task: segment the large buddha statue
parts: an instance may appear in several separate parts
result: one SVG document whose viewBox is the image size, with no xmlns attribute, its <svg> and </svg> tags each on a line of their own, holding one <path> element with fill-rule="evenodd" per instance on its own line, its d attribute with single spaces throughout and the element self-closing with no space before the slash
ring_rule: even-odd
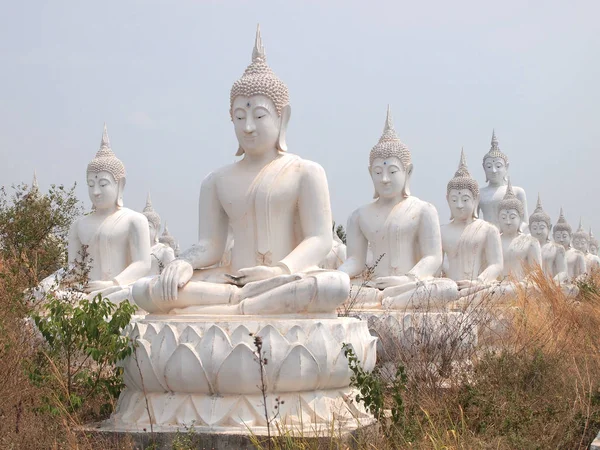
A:
<svg viewBox="0 0 600 450">
<path fill-rule="evenodd" d="M 521 228 L 525 219 L 525 210 L 523 204 L 517 197 L 513 191 L 511 183 L 509 178 L 506 190 L 506 194 L 502 200 L 498 205 L 499 212 L 498 219 L 500 226 L 504 265 L 502 274 L 504 284 L 508 284 L 513 285 L 513 282 L 522 282 L 526 281 L 526 269 L 535 267 L 535 265 L 541 265 L 541 249 L 539 241 L 531 235 L 522 233 Z"/>
<path fill-rule="evenodd" d="M 493 130 L 490 149 L 483 159 L 483 166 L 486 176 L 487 186 L 481 189 L 479 207 L 483 219 L 499 227 L 499 204 L 505 196 L 507 188 L 509 162 L 507 156 L 500 150 L 496 136 Z M 524 216 L 522 216 L 523 223 L 521 231 L 527 231 L 527 225 L 526 223 L 528 215 L 527 201 L 525 192 L 522 188 L 514 186 L 513 189 L 516 198 L 522 203 Z"/>
<path fill-rule="evenodd" d="M 164 268 L 168 264 L 175 259 L 174 249 L 170 246 L 164 243 L 159 242 L 159 238 L 158 236 L 161 225 L 161 219 L 159 215 L 153 208 L 150 194 L 148 193 L 145 207 L 143 213 L 148 220 L 150 239 L 152 262 L 151 274 L 157 275 L 161 273 Z"/>
<path fill-rule="evenodd" d="M 87 182 L 90 199 L 93 205 L 93 212 L 78 219 L 72 225 L 69 233 L 68 254 L 69 263 L 73 264 L 81 256 L 83 246 L 87 246 L 90 261 L 89 281 L 85 289 L 91 299 L 99 293 L 116 303 L 130 297 L 130 287 L 132 283 L 148 274 L 151 268 L 150 241 L 148 222 L 145 216 L 123 206 L 123 193 L 126 179 L 125 167 L 112 151 L 105 124 L 100 148 L 95 157 L 87 166 Z"/>
<path fill-rule="evenodd" d="M 589 253 L 593 256 L 598 256 L 599 244 L 598 240 L 594 237 L 591 227 L 590 226 L 589 233 L 590 238 L 589 247 Z"/>
<path fill-rule="evenodd" d="M 451 213 L 451 222 L 441 227 L 442 247 L 445 256 L 444 263 L 444 272 L 446 276 L 457 282 L 460 297 L 468 297 L 496 284 L 496 281 L 502 272 L 503 266 L 502 248 L 498 228 L 491 224 L 477 217 L 477 207 L 479 200 L 479 187 L 477 181 L 472 178 L 467 167 L 464 153 L 462 151 L 459 166 L 454 176 L 447 185 L 447 200 Z"/>
<path fill-rule="evenodd" d="M 179 247 L 173 235 L 169 231 L 167 222 L 166 221 L 164 227 L 163 232 L 157 240 L 161 243 L 167 245 L 173 250 L 176 257 L 179 256 Z"/>
<path fill-rule="evenodd" d="M 560 282 L 565 281 L 568 277 L 565 248 L 561 245 L 549 239 L 552 226 L 550 217 L 543 209 L 539 193 L 536 207 L 529 219 L 529 228 L 532 236 L 536 238 L 541 245 L 542 268 L 545 275 Z"/>
<path fill-rule="evenodd" d="M 208 175 L 202 183 L 199 205 L 199 242 L 167 266 L 160 276 L 144 278 L 134 285 L 133 296 L 136 303 L 150 313 L 239 314 L 333 313 L 348 296 L 349 280 L 346 274 L 334 271 L 319 270 L 318 265 L 332 249 L 330 197 L 325 172 L 320 165 L 287 152 L 286 133 L 291 111 L 287 88 L 267 64 L 261 38 L 258 31 L 251 62 L 241 78 L 234 83 L 230 95 L 230 113 L 239 146 L 237 154 L 241 159 Z M 233 229 L 234 244 L 230 266 L 207 268 L 218 263 L 224 254 L 229 226 Z"/>
<path fill-rule="evenodd" d="M 356 305 L 365 308 L 385 308 L 396 309 L 415 308 L 425 304 L 441 306 L 457 297 L 456 283 L 449 279 L 433 278 L 442 265 L 442 245 L 438 215 L 434 206 L 411 195 L 409 186 L 413 168 L 410 151 L 406 145 L 401 142 L 394 129 L 389 108 L 382 136 L 370 152 L 369 169 L 375 190 L 374 201 L 354 211 L 348 221 L 347 232 L 347 246 L 348 260 L 338 269 L 347 273 L 359 287 L 350 295 L 357 295 Z M 369 244 L 376 260 L 373 280 L 364 279 Z"/>
<path fill-rule="evenodd" d="M 585 256 L 582 252 L 576 249 L 571 246 L 572 238 L 572 229 L 565 219 L 562 208 L 561 207 L 559 218 L 554 228 L 553 235 L 555 242 L 563 246 L 566 251 L 566 257 L 568 277 L 571 280 L 585 274 L 586 271 Z"/>
</svg>

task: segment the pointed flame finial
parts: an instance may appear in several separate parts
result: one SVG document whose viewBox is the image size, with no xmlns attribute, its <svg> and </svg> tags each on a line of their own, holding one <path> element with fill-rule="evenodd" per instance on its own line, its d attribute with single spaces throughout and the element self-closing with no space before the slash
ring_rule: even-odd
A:
<svg viewBox="0 0 600 450">
<path fill-rule="evenodd" d="M 495 134 L 495 129 L 493 129 L 492 137 L 491 139 L 491 143 L 492 147 L 496 147 L 498 146 L 498 142 L 497 138 Z"/>
<path fill-rule="evenodd" d="M 101 142 L 100 148 L 110 148 L 110 143 L 107 131 L 107 126 L 105 121 L 103 131 Z"/>
<path fill-rule="evenodd" d="M 577 232 L 578 231 L 584 232 L 583 226 L 582 223 L 582 217 L 580 216 L 579 224 Z"/>
<path fill-rule="evenodd" d="M 152 206 L 151 196 L 149 192 L 147 194 L 146 205 L 144 209 L 144 211 L 148 211 L 153 210 L 153 204 Z"/>
<path fill-rule="evenodd" d="M 513 191 L 512 185 L 510 177 L 508 179 L 505 197 L 503 198 L 514 197 L 515 197 L 515 195 Z"/>
<path fill-rule="evenodd" d="M 36 170 L 34 168 L 34 172 L 32 182 L 31 190 L 39 190 L 39 186 L 38 183 Z"/>
<path fill-rule="evenodd" d="M 536 209 L 542 209 L 542 205 L 540 193 L 538 191 L 538 195 Z"/>
<path fill-rule="evenodd" d="M 564 215 L 563 209 L 562 205 L 560 208 L 559 217 L 558 221 L 561 222 L 566 222 Z"/>
<path fill-rule="evenodd" d="M 260 59 L 265 60 L 266 58 L 265 52 L 260 31 L 260 24 L 257 24 L 257 29 L 256 34 L 255 43 L 252 55 L 252 61 L 256 61 Z"/>
<path fill-rule="evenodd" d="M 383 134 L 384 134 L 388 131 L 394 131 L 394 127 L 392 117 L 390 104 L 388 104 L 387 109 L 386 117 L 386 121 L 384 127 Z"/>
</svg>

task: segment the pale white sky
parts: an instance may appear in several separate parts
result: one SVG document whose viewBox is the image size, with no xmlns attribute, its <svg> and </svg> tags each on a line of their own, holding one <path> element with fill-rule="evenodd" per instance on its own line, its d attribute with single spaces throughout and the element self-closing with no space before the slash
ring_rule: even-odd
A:
<svg viewBox="0 0 600 450">
<path fill-rule="evenodd" d="M 290 89 L 292 114 L 288 136 L 289 151 L 322 164 L 328 175 L 335 221 L 345 224 L 350 212 L 372 199 L 372 186 L 367 170 L 369 150 L 378 140 L 384 124 L 386 105 L 391 103 L 396 130 L 412 152 L 414 169 L 412 193 L 438 207 L 442 224 L 450 217 L 444 191 L 458 164 L 460 149 L 463 145 L 471 172 L 483 186 L 485 178 L 481 164 L 495 127 L 501 148 L 509 157 L 513 184 L 525 188 L 532 212 L 538 191 L 554 223 L 561 203 L 573 228 L 581 217 L 600 235 L 600 212 L 595 204 L 600 195 L 600 133 L 598 107 L 600 103 L 600 1 L 481 2 L 349 1 L 256 2 L 244 1 L 112 1 L 4 2 L 0 16 L 0 185 L 29 181 L 36 168 L 41 188 L 78 181 L 78 195 L 89 207 L 84 170 L 99 146 L 104 120 L 107 124 L 113 149 L 128 170 L 125 206 L 141 211 L 149 190 L 157 210 L 184 248 L 195 242 L 198 222 L 197 201 L 201 180 L 213 169 L 233 161 L 237 145 L 228 112 L 230 87 L 250 61 L 256 24 L 260 22 L 269 64 Z"/>
</svg>

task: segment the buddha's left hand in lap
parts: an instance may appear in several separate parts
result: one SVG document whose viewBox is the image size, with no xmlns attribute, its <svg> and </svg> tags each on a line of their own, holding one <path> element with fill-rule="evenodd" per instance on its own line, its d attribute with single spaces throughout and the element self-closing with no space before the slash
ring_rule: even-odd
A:
<svg viewBox="0 0 600 450">
<path fill-rule="evenodd" d="M 241 287 L 249 283 L 256 281 L 266 280 L 277 276 L 286 274 L 283 268 L 278 266 L 271 267 L 267 266 L 258 266 L 254 267 L 241 269 L 238 271 L 238 275 L 227 275 L 228 281 L 231 284 Z"/>
<path fill-rule="evenodd" d="M 94 292 L 96 291 L 100 291 L 108 288 L 117 286 L 113 281 L 109 281 L 97 280 L 96 281 L 92 281 L 88 282 L 88 283 L 84 289 L 86 293 Z"/>
<path fill-rule="evenodd" d="M 407 276 L 386 276 L 384 277 L 380 277 L 375 279 L 373 283 L 375 287 L 382 290 L 391 287 L 404 285 L 413 281 L 414 280 Z"/>
</svg>

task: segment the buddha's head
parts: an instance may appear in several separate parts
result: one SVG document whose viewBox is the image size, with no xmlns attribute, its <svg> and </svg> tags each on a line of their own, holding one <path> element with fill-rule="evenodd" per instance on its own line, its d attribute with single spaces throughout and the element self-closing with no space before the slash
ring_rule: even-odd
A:
<svg viewBox="0 0 600 450">
<path fill-rule="evenodd" d="M 499 227 L 502 234 L 511 235 L 515 235 L 520 233 L 520 229 L 524 218 L 524 208 L 522 203 L 514 194 L 511 183 L 509 178 L 505 197 L 500 201 L 498 209 L 499 211 Z"/>
<path fill-rule="evenodd" d="M 259 28 L 258 26 L 251 64 L 246 69 L 242 77 L 233 84 L 230 95 L 230 113 L 234 126 L 239 145 L 236 156 L 240 156 L 246 153 L 259 155 L 274 148 L 280 151 L 287 151 L 287 146 L 285 140 L 287 127 L 291 113 L 289 102 L 289 95 L 287 86 L 278 78 L 267 64 Z"/>
<path fill-rule="evenodd" d="M 573 233 L 572 238 L 572 246 L 576 249 L 584 253 L 584 254 L 588 252 L 589 248 L 589 242 L 590 238 L 587 232 L 583 229 L 581 219 L 580 221 L 578 229 Z"/>
<path fill-rule="evenodd" d="M 463 151 L 461 151 L 460 163 L 454 177 L 448 182 L 447 189 L 447 200 L 451 213 L 451 220 L 465 221 L 471 219 L 476 219 L 479 200 L 479 187 L 477 181 L 472 178 L 468 170 L 466 163 L 466 159 Z"/>
<path fill-rule="evenodd" d="M 165 224 L 164 230 L 159 239 L 159 242 L 169 246 L 176 252 L 176 255 L 178 252 L 178 247 L 176 243 L 175 239 L 169 232 L 168 227 L 166 221 Z"/>
<path fill-rule="evenodd" d="M 387 115 L 383 133 L 378 142 L 372 149 L 370 153 L 369 164 L 369 171 L 374 185 L 375 191 L 374 198 L 392 198 L 399 197 L 406 198 L 410 196 L 409 183 L 413 168 L 410 152 L 407 146 L 401 142 L 394 129 L 392 121 L 390 107 L 388 106 Z"/>
<path fill-rule="evenodd" d="M 569 249 L 571 245 L 572 228 L 567 222 L 565 218 L 563 213 L 563 209 L 561 207 L 559 218 L 557 222 L 554 227 L 553 235 L 555 242 L 561 245 L 566 249 Z"/>
<path fill-rule="evenodd" d="M 500 151 L 497 139 L 495 135 L 495 131 L 493 131 L 491 142 L 491 147 L 489 151 L 483 158 L 483 166 L 486 176 L 486 182 L 489 182 L 494 185 L 500 185 L 505 183 L 508 179 L 508 170 L 509 166 L 508 157 Z"/>
<path fill-rule="evenodd" d="M 95 157 L 87 166 L 87 180 L 89 196 L 95 210 L 107 210 L 115 207 L 119 208 L 123 206 L 123 194 L 126 178 L 126 174 L 124 165 L 116 156 L 111 149 L 105 124 L 100 148 Z"/>
<path fill-rule="evenodd" d="M 536 208 L 529 219 L 529 227 L 531 235 L 537 239 L 542 246 L 547 243 L 549 239 L 549 235 L 552 229 L 552 226 L 550 217 L 543 209 L 539 193 Z"/>
<path fill-rule="evenodd" d="M 590 227 L 589 232 L 590 239 L 589 244 L 589 248 L 588 250 L 590 254 L 598 256 L 599 243 L 597 239 L 594 236 Z"/>
<path fill-rule="evenodd" d="M 150 237 L 150 242 L 151 246 L 159 242 L 158 238 L 158 234 L 160 229 L 161 221 L 159 214 L 154 210 L 149 192 L 147 195 L 147 199 L 145 208 L 143 209 L 143 213 L 146 217 L 148 221 Z"/>
</svg>

